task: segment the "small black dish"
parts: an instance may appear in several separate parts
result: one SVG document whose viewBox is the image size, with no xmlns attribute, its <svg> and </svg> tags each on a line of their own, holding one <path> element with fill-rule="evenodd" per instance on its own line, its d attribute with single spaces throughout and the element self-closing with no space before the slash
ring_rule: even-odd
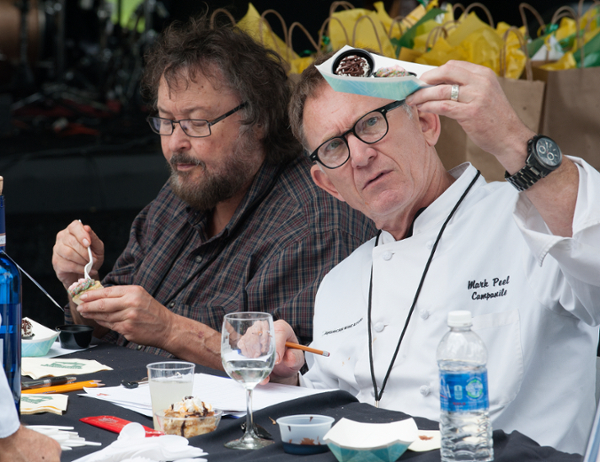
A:
<svg viewBox="0 0 600 462">
<path fill-rule="evenodd" d="M 82 325 L 62 325 L 56 327 L 55 330 L 59 332 L 59 339 L 62 348 L 69 349 L 83 349 L 88 348 L 91 342 L 93 327 Z"/>
<path fill-rule="evenodd" d="M 371 53 L 365 50 L 357 48 L 354 48 L 341 53 L 337 56 L 333 63 L 332 70 L 333 74 L 337 75 L 336 70 L 343 59 L 349 56 L 356 56 L 364 58 L 367 62 L 370 68 L 369 72 L 362 77 L 367 77 L 371 76 L 374 71 L 374 59 Z"/>
</svg>

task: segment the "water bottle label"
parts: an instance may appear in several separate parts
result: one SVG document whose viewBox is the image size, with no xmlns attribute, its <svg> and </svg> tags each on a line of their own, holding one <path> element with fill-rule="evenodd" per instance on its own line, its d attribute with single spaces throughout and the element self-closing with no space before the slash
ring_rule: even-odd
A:
<svg viewBox="0 0 600 462">
<path fill-rule="evenodd" d="M 467 412 L 485 410 L 489 408 L 488 388 L 487 379 L 487 371 L 468 373 L 456 373 L 444 371 L 440 373 L 440 402 L 442 411 L 455 412 Z"/>
</svg>

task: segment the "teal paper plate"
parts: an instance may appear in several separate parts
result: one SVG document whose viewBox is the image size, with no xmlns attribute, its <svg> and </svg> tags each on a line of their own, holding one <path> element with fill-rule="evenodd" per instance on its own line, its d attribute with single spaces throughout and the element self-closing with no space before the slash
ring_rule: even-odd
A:
<svg viewBox="0 0 600 462">
<path fill-rule="evenodd" d="M 397 443 L 388 447 L 376 449 L 361 449 L 359 450 L 340 447 L 332 443 L 328 443 L 329 448 L 339 462 L 392 462 L 397 460 L 407 449 L 409 445 L 402 443 Z"/>
<path fill-rule="evenodd" d="M 45 356 L 49 351 L 59 334 L 59 332 L 50 329 L 29 318 L 23 318 L 30 321 L 32 325 L 32 330 L 35 335 L 30 339 L 22 339 L 21 344 L 21 353 L 23 357 L 34 357 Z"/>
<path fill-rule="evenodd" d="M 384 67 L 391 67 L 397 65 L 401 66 L 408 71 L 416 74 L 416 76 L 396 77 L 357 77 L 339 76 L 332 73 L 332 65 L 336 58 L 339 54 L 352 49 L 352 47 L 345 46 L 329 59 L 316 67 L 328 83 L 335 91 L 396 100 L 402 100 L 419 89 L 430 87 L 418 78 L 426 71 L 435 67 L 397 60 L 373 54 L 375 65 L 375 70 Z"/>
<path fill-rule="evenodd" d="M 364 423 L 342 418 L 331 429 L 325 436 L 324 441 L 339 462 L 395 462 L 417 438 L 418 432 L 416 424 L 412 418 L 399 421 L 384 423 Z"/>
</svg>

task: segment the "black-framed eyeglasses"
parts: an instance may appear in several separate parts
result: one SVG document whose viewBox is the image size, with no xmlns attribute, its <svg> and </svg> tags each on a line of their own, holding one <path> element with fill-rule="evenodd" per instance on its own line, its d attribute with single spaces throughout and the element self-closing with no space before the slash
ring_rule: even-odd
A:
<svg viewBox="0 0 600 462">
<path fill-rule="evenodd" d="M 352 128 L 340 135 L 332 138 L 324 142 L 313 152 L 309 156 L 311 160 L 321 163 L 325 168 L 334 169 L 340 167 L 346 163 L 350 157 L 350 151 L 346 136 L 351 133 L 358 139 L 364 143 L 369 144 L 373 144 L 379 141 L 385 137 L 389 129 L 389 125 L 386 114 L 392 110 L 404 104 L 406 100 L 400 100 L 388 104 L 382 107 L 369 112 L 363 116 L 356 122 Z"/>
<path fill-rule="evenodd" d="M 147 117 L 147 120 L 152 130 L 156 133 L 162 136 L 168 136 L 172 134 L 174 130 L 175 124 L 179 124 L 184 133 L 188 136 L 198 138 L 203 137 L 207 137 L 211 135 L 211 126 L 223 120 L 246 106 L 247 102 L 244 102 L 226 113 L 211 121 L 203 119 L 188 119 L 174 120 L 152 116 Z"/>
</svg>

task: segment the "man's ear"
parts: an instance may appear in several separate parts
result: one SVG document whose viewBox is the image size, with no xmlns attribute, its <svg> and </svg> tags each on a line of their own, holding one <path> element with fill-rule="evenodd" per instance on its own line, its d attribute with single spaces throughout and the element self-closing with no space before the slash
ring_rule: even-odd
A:
<svg viewBox="0 0 600 462">
<path fill-rule="evenodd" d="M 261 124 L 256 124 L 254 127 L 255 135 L 257 140 L 262 141 L 265 139 L 265 130 L 263 125 Z"/>
<path fill-rule="evenodd" d="M 439 138 L 441 130 L 441 125 L 440 120 L 438 115 L 433 113 L 427 113 L 418 111 L 417 113 L 419 118 L 420 125 L 426 141 L 430 146 L 435 146 Z"/>
<path fill-rule="evenodd" d="M 327 175 L 322 171 L 320 166 L 315 163 L 311 168 L 311 175 L 316 185 L 334 197 L 343 202 L 345 202 L 344 198 L 340 194 Z"/>
</svg>

